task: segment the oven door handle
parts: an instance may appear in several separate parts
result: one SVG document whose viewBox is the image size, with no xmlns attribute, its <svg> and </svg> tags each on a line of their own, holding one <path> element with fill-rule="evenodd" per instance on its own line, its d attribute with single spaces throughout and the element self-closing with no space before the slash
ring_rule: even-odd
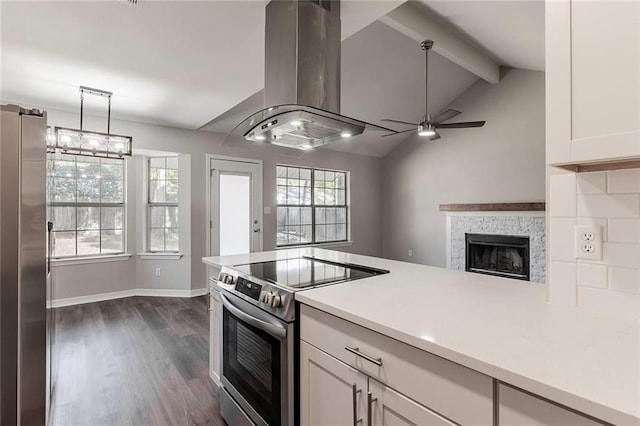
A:
<svg viewBox="0 0 640 426">
<path fill-rule="evenodd" d="M 220 295 L 223 306 L 240 319 L 257 328 L 264 331 L 274 337 L 283 340 L 287 337 L 287 329 L 283 327 L 270 323 L 254 317 L 246 313 L 237 307 L 221 292 Z"/>
</svg>

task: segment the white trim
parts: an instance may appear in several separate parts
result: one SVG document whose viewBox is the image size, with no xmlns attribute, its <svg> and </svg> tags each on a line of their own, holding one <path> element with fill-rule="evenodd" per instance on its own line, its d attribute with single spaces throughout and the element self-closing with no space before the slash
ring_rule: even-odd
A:
<svg viewBox="0 0 640 426">
<path fill-rule="evenodd" d="M 66 298 L 56 299 L 47 303 L 49 307 L 55 308 L 104 301 L 123 298 L 137 296 L 172 297 L 187 298 L 201 296 L 207 294 L 207 287 L 189 290 L 159 289 L 134 289 L 105 293 Z"/>
<path fill-rule="evenodd" d="M 451 214 L 447 213 L 446 216 L 446 267 L 447 269 L 451 269 L 451 231 L 452 233 L 451 225 L 452 227 L 451 218 Z"/>
<path fill-rule="evenodd" d="M 127 253 L 123 254 L 111 255 L 94 256 L 80 257 L 74 257 L 55 259 L 51 259 L 51 266 L 54 267 L 70 266 L 74 265 L 91 264 L 96 263 L 113 262 L 126 261 L 130 259 L 133 254 Z"/>
<path fill-rule="evenodd" d="M 206 179 L 205 184 L 206 191 L 205 195 L 206 211 L 205 220 L 206 238 L 205 257 L 211 257 L 211 231 L 210 224 L 212 219 L 211 214 L 211 160 L 234 161 L 259 165 L 262 188 L 259 189 L 259 201 L 261 213 L 260 216 L 260 225 L 261 229 L 260 236 L 260 252 L 264 247 L 264 204 L 264 169 L 263 160 L 257 159 L 220 155 L 205 154 L 206 168 Z"/>
<path fill-rule="evenodd" d="M 184 255 L 183 253 L 161 252 L 157 253 L 138 253 L 137 256 L 142 260 L 180 260 Z"/>
</svg>

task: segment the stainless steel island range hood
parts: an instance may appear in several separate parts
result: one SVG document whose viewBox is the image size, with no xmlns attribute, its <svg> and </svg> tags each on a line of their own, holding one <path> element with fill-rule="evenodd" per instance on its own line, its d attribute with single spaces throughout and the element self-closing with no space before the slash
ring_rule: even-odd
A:
<svg viewBox="0 0 640 426">
<path fill-rule="evenodd" d="M 242 135 L 246 140 L 267 143 L 305 150 L 359 135 L 368 130 L 395 132 L 392 130 L 340 115 L 340 79 L 341 35 L 340 0 L 273 0 L 266 7 L 265 64 L 265 108 L 249 117 L 237 126 L 232 134 Z"/>
</svg>

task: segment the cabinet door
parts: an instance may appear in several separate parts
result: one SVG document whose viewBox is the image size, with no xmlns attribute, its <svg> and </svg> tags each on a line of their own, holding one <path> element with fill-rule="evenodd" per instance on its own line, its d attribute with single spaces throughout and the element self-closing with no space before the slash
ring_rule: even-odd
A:
<svg viewBox="0 0 640 426">
<path fill-rule="evenodd" d="M 499 397 L 499 426 L 506 426 L 595 426 L 604 424 L 590 419 L 575 412 L 502 384 L 500 384 L 498 393 Z"/>
<path fill-rule="evenodd" d="M 371 414 L 371 425 L 376 426 L 406 426 L 410 425 L 431 426 L 453 426 L 454 424 L 423 406 L 390 388 L 370 378 L 369 384 L 368 409 Z M 459 408 L 463 410 L 464 406 Z"/>
<path fill-rule="evenodd" d="M 640 157 L 640 78 L 640 2 L 620 0 L 557 0 L 546 2 L 546 37 L 547 155 L 550 163 L 582 163 Z"/>
<path fill-rule="evenodd" d="M 210 319 L 209 332 L 210 336 L 209 347 L 209 362 L 210 376 L 215 383 L 220 387 L 220 376 L 221 368 L 220 363 L 221 349 L 220 344 L 221 346 L 221 303 L 218 290 L 211 290 L 209 296 L 209 315 Z"/>
<path fill-rule="evenodd" d="M 301 340 L 300 381 L 300 417 L 300 424 L 304 426 L 367 425 L 366 408 L 367 377 L 361 373 L 313 346 Z"/>
</svg>

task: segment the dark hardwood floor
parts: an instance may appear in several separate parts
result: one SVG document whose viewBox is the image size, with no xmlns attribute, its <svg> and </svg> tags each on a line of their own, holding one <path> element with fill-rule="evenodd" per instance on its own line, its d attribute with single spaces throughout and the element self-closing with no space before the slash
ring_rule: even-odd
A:
<svg viewBox="0 0 640 426">
<path fill-rule="evenodd" d="M 57 366 L 57 378 L 53 398 L 53 426 L 97 425 L 222 425 L 215 386 L 208 374 L 208 358 L 209 322 L 205 296 L 191 299 L 150 297 L 134 297 L 60 308 L 56 308 L 56 336 L 54 360 Z"/>
</svg>

